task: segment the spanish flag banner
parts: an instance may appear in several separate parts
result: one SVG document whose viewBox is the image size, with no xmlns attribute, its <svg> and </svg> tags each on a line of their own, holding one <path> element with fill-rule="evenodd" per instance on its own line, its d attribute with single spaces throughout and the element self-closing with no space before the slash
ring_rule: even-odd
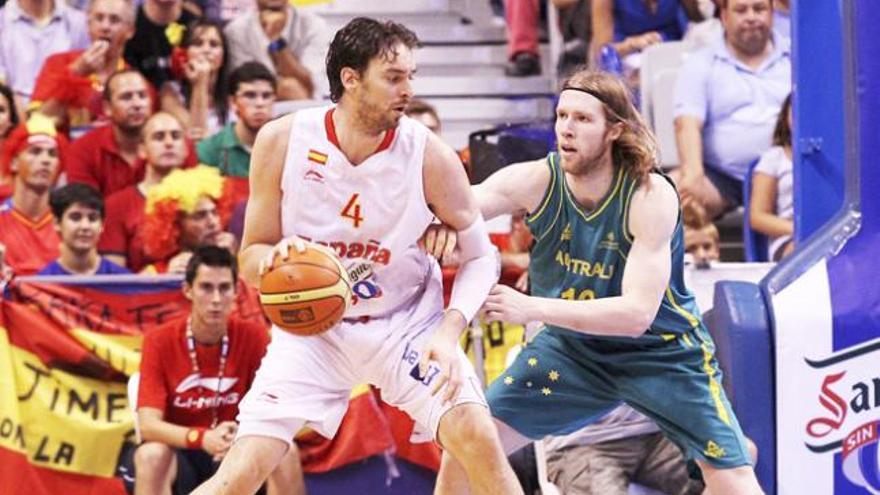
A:
<svg viewBox="0 0 880 495">
<path fill-rule="evenodd" d="M 190 306 L 180 289 L 180 280 L 170 276 L 150 277 L 94 276 L 85 283 L 77 277 L 67 277 L 64 283 L 39 283 L 37 278 L 14 281 L 6 290 L 6 298 L 0 301 L 0 493 L 87 495 L 125 494 L 119 473 L 120 459 L 134 447 L 133 413 L 129 407 L 126 384 L 129 376 L 139 369 L 141 336 L 157 326 L 186 314 Z M 373 393 L 364 386 L 352 392 L 349 411 L 336 438 L 331 442 L 313 433 L 297 438 L 302 448 L 305 472 L 325 472 L 394 448 L 389 426 Z M 240 286 L 236 310 L 241 318 L 265 321 L 253 290 Z"/>
<path fill-rule="evenodd" d="M 114 477 L 123 445 L 133 439 L 133 422 L 126 395 L 126 377 L 139 367 L 140 334 L 166 319 L 179 316 L 185 308 L 185 301 L 177 285 L 120 285 L 111 290 L 97 286 L 67 286 L 44 284 L 14 283 L 8 291 L 10 297 L 0 303 L 0 493 L 125 494 L 121 481 Z"/>
</svg>

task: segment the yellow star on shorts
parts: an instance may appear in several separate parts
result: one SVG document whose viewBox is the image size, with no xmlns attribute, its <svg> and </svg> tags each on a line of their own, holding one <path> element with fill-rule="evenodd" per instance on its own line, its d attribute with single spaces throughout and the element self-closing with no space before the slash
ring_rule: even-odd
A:
<svg viewBox="0 0 880 495">
<path fill-rule="evenodd" d="M 514 378 L 511 376 L 506 376 L 504 379 L 504 384 L 506 385 L 510 385 L 514 382 Z"/>
<path fill-rule="evenodd" d="M 533 357 L 528 359 L 527 364 L 532 367 L 536 366 L 538 362 L 537 358 L 536 358 Z"/>
<path fill-rule="evenodd" d="M 542 388 L 541 392 L 544 396 L 548 396 L 551 395 L 552 392 L 550 388 L 546 387 L 545 387 L 543 388 Z"/>
<path fill-rule="evenodd" d="M 548 374 L 549 379 L 554 382 L 558 381 L 558 380 L 560 376 L 559 372 L 555 370 L 551 370 Z"/>
</svg>

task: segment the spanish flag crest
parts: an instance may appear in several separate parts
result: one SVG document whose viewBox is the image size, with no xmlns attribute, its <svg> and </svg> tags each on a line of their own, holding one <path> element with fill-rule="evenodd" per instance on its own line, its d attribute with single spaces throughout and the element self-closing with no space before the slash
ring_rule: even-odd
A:
<svg viewBox="0 0 880 495">
<path fill-rule="evenodd" d="M 311 148 L 308 153 L 308 159 L 309 161 L 317 163 L 321 165 L 325 165 L 328 159 L 328 155 L 324 153 L 317 151 Z"/>
</svg>

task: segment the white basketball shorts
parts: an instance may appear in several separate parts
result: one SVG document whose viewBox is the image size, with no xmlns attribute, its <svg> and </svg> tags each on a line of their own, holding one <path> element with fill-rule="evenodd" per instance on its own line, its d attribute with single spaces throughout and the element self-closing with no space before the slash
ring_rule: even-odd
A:
<svg viewBox="0 0 880 495">
<path fill-rule="evenodd" d="M 421 295 L 416 296 L 410 304 L 388 315 L 363 322 L 345 320 L 331 330 L 317 336 L 299 337 L 273 326 L 272 339 L 251 387 L 240 404 L 238 437 L 253 435 L 275 437 L 290 443 L 302 427 L 309 427 L 327 438 L 334 437 L 347 408 L 350 392 L 357 384 L 369 383 L 380 389 L 382 400 L 407 412 L 417 422 L 412 441 L 429 441 L 436 438 L 440 418 L 454 406 L 467 403 L 478 403 L 487 407 L 483 392 L 472 365 L 460 348 L 458 352 L 463 383 L 455 403 L 443 403 L 443 390 L 432 397 L 431 392 L 440 376 L 439 367 L 432 362 L 429 371 L 420 379 L 417 368 L 420 354 L 442 317 L 442 285 L 435 271 Z"/>
</svg>

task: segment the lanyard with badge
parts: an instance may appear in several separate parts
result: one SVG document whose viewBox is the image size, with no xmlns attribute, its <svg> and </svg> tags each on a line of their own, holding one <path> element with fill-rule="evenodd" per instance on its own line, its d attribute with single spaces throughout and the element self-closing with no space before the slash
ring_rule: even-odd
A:
<svg viewBox="0 0 880 495">
<path fill-rule="evenodd" d="M 217 385 L 214 396 L 215 399 L 211 407 L 212 415 L 211 429 L 215 428 L 218 422 L 221 387 L 227 361 L 229 346 L 229 342 L 228 335 L 223 334 L 221 345 L 221 351 L 218 376 L 217 379 Z M 197 361 L 196 350 L 196 342 L 192 330 L 192 320 L 190 317 L 187 321 L 186 335 L 187 347 L 190 357 L 193 370 L 195 374 L 201 377 L 200 369 Z"/>
</svg>

